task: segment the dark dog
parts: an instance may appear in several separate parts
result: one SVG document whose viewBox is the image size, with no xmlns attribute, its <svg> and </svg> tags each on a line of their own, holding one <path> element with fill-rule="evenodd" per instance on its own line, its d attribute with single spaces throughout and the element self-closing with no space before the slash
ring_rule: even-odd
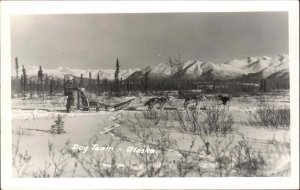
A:
<svg viewBox="0 0 300 190">
<path fill-rule="evenodd" d="M 194 96 L 186 97 L 184 103 L 184 107 L 185 109 L 189 107 L 191 104 L 196 103 L 196 108 L 201 100 L 202 102 L 203 100 L 203 96 L 201 95 L 196 95 Z"/>
<path fill-rule="evenodd" d="M 226 106 L 227 105 L 229 109 L 230 97 L 228 96 L 219 95 L 215 98 L 219 99 L 217 100 L 222 102 L 222 103 L 218 105 L 220 105 Z"/>
<path fill-rule="evenodd" d="M 171 99 L 168 97 L 155 97 L 153 98 L 152 98 L 145 102 L 144 106 L 148 106 L 148 109 L 151 110 L 152 110 L 155 105 L 158 104 L 160 105 L 160 109 L 162 110 L 164 105 L 166 104 L 164 103 L 166 103 Z"/>
</svg>

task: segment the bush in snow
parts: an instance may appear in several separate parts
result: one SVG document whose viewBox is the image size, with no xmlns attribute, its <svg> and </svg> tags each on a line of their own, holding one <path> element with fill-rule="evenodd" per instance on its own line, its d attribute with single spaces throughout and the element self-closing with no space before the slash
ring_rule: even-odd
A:
<svg viewBox="0 0 300 190">
<path fill-rule="evenodd" d="M 232 126 L 233 126 L 234 121 L 232 115 L 226 110 L 221 108 L 216 105 L 212 105 L 209 109 L 203 111 L 193 110 L 186 110 L 186 113 L 175 112 L 174 116 L 184 131 L 188 130 L 189 131 L 193 132 L 194 134 L 209 135 L 213 133 L 218 134 L 226 135 L 227 133 L 231 133 L 233 130 Z"/>
<path fill-rule="evenodd" d="M 248 123 L 252 126 L 256 126 L 258 125 L 272 128 L 276 128 L 276 129 L 281 127 L 285 128 L 289 128 L 290 126 L 290 111 L 289 107 L 278 108 L 274 106 L 272 106 L 266 103 L 266 102 L 263 98 L 258 100 L 257 105 L 257 109 L 254 111 L 250 111 L 248 112 L 250 116 L 248 119 Z"/>
<path fill-rule="evenodd" d="M 66 131 L 64 129 L 64 123 L 63 119 L 60 114 L 56 117 L 58 118 L 54 121 L 54 125 L 51 126 L 50 131 L 51 134 L 59 134 L 66 133 Z"/>
<path fill-rule="evenodd" d="M 205 134 L 216 133 L 226 134 L 231 132 L 233 131 L 232 126 L 234 122 L 232 115 L 223 109 L 221 109 L 216 106 L 212 106 L 212 108 L 204 111 L 205 115 L 204 124 L 203 130 Z"/>
<path fill-rule="evenodd" d="M 251 146 L 247 140 L 243 139 L 244 140 L 239 141 L 237 145 L 234 148 L 232 152 L 232 156 L 234 164 L 233 167 L 235 170 L 238 176 L 251 177 L 256 176 L 262 176 L 263 174 L 264 168 L 266 165 L 265 159 L 264 158 L 260 152 L 254 150 Z"/>
<path fill-rule="evenodd" d="M 31 156 L 26 149 L 24 152 L 24 153 L 20 151 L 20 144 L 21 138 L 18 138 L 17 143 L 15 144 L 13 144 L 12 164 L 14 170 L 17 177 L 26 177 L 30 176 L 30 172 L 28 170 L 32 164 L 31 161 Z"/>
</svg>

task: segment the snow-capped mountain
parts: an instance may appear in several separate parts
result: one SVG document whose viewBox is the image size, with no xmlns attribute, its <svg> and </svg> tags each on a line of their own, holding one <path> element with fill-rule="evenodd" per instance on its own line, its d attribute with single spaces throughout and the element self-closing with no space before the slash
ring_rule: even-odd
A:
<svg viewBox="0 0 300 190">
<path fill-rule="evenodd" d="M 137 71 L 132 74 L 129 78 L 141 78 L 147 76 L 152 79 L 163 79 L 168 78 L 172 76 L 173 72 L 171 67 L 163 63 L 159 63 L 159 64 L 152 66 L 147 67 L 143 69 Z"/>
<path fill-rule="evenodd" d="M 250 80 L 261 79 L 271 79 L 288 80 L 289 78 L 289 62 L 288 55 L 282 54 L 283 55 L 279 55 L 272 57 L 268 57 L 266 60 L 265 56 L 260 57 L 253 59 L 253 62 L 249 62 L 249 64 L 243 67 L 244 70 L 247 71 L 247 74 L 242 76 L 242 78 Z"/>
<path fill-rule="evenodd" d="M 201 78 L 202 79 L 212 80 L 219 79 L 254 79 L 269 78 L 275 79 L 279 77 L 284 79 L 288 79 L 289 77 L 288 55 L 283 54 L 275 56 L 264 56 L 250 57 L 243 59 L 235 59 L 228 61 L 224 63 L 216 63 L 208 61 L 204 61 L 196 60 L 187 61 L 178 65 L 170 66 L 166 64 L 162 63 L 140 70 L 132 74 L 129 78 L 144 78 L 147 74 L 149 78 L 154 79 L 164 79 L 168 78 L 170 79 L 174 78 L 179 79 L 189 79 L 193 80 Z"/>
</svg>

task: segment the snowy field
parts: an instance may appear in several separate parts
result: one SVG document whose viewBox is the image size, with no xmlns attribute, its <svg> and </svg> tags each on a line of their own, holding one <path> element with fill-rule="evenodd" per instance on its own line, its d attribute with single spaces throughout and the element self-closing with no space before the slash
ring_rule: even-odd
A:
<svg viewBox="0 0 300 190">
<path fill-rule="evenodd" d="M 283 127 L 273 128 L 259 125 L 254 126 L 249 123 L 250 112 L 255 112 L 258 108 L 257 103 L 261 98 L 248 96 L 232 98 L 229 109 L 218 106 L 216 109 L 232 116 L 232 130 L 225 134 L 201 134 L 188 128 L 194 124 L 202 126 L 206 116 L 204 110 L 209 110 L 215 101 L 212 96 L 207 95 L 206 99 L 202 102 L 198 111 L 190 114 L 196 113 L 199 120 L 187 119 L 190 115 L 182 116 L 187 113 L 183 108 L 183 100 L 172 97 L 170 102 L 166 104 L 164 110 L 147 111 L 147 108 L 142 104 L 151 97 L 144 96 L 138 97 L 130 104 L 131 109 L 118 111 L 98 111 L 92 110 L 88 112 L 80 111 L 66 113 L 64 106 L 64 97 L 53 97 L 44 101 L 12 99 L 12 118 L 14 175 L 21 177 L 107 177 L 130 176 L 134 177 L 177 176 L 290 176 L 290 134 L 289 127 Z M 264 94 L 264 101 L 275 109 L 289 108 L 289 93 L 279 93 L 275 94 Z M 49 130 L 58 116 L 62 116 L 65 134 L 51 134 Z M 124 101 L 133 97 L 127 97 L 118 99 L 109 99 L 111 103 Z M 105 101 L 105 97 L 100 97 L 97 101 Z M 150 152 L 145 152 L 148 146 Z M 82 147 L 77 150 L 77 145 Z"/>
</svg>

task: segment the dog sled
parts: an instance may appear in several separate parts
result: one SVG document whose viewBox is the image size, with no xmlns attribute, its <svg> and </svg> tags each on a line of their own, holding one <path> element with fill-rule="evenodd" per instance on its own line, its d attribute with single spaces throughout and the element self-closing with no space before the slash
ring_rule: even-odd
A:
<svg viewBox="0 0 300 190">
<path fill-rule="evenodd" d="M 73 110 L 91 111 L 90 110 L 94 108 L 97 112 L 104 108 L 105 111 L 109 111 L 111 110 L 116 111 L 124 109 L 131 103 L 134 98 L 131 99 L 123 102 L 111 105 L 99 102 L 95 100 L 89 100 L 86 96 L 83 88 L 65 88 L 65 93 L 64 93 L 67 98 L 66 109 L 68 113 Z"/>
</svg>

